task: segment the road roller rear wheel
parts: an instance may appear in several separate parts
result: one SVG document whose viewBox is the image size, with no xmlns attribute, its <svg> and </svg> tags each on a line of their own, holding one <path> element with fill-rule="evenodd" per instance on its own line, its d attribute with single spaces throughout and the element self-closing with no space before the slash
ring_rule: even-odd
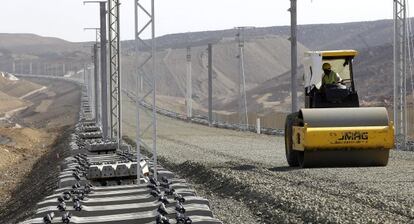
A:
<svg viewBox="0 0 414 224">
<path fill-rule="evenodd" d="M 285 125 L 285 152 L 287 161 L 290 167 L 296 167 L 299 165 L 298 160 L 298 152 L 294 150 L 293 151 L 292 143 L 293 145 L 292 138 L 292 126 L 294 125 L 294 121 L 298 115 L 298 113 L 291 113 L 293 114 L 289 114 L 286 118 Z"/>
</svg>

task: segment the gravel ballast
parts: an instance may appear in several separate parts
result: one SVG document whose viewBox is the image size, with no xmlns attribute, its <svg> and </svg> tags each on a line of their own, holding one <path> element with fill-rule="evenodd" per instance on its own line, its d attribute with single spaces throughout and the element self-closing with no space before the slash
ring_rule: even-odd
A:
<svg viewBox="0 0 414 224">
<path fill-rule="evenodd" d="M 225 223 L 414 223 L 414 152 L 391 151 L 388 167 L 326 168 L 304 169 L 289 168 L 285 160 L 283 137 L 269 136 L 207 127 L 175 120 L 158 115 L 158 153 L 161 164 L 191 182 L 200 195 L 209 199 L 215 216 Z M 125 100 L 124 105 L 124 134 L 135 140 L 135 116 L 133 104 Z"/>
</svg>

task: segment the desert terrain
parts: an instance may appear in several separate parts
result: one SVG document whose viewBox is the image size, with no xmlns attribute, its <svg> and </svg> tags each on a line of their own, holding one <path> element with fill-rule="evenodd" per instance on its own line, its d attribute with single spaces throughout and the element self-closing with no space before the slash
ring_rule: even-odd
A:
<svg viewBox="0 0 414 224">
<path fill-rule="evenodd" d="M 0 203 L 0 220 L 8 220 L 13 223 L 20 217 L 30 214 L 36 200 L 42 198 L 47 192 L 56 187 L 54 180 L 59 170 L 59 161 L 64 155 L 65 147 L 64 142 L 70 135 L 78 116 L 80 95 L 80 87 L 72 83 L 62 81 L 40 80 L 33 79 L 29 80 L 11 80 L 0 77 L 0 82 L 2 93 L 9 101 L 2 101 L 1 108 L 4 115 L 0 128 L 0 195 L 2 199 Z M 3 102 L 7 102 L 7 107 L 3 106 Z"/>
</svg>

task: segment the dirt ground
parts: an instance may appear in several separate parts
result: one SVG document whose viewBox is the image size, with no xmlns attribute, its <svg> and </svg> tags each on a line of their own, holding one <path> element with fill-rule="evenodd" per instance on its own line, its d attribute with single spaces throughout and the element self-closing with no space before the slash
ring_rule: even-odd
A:
<svg viewBox="0 0 414 224">
<path fill-rule="evenodd" d="M 6 201 L 12 199 L 11 194 L 16 187 L 30 170 L 36 161 L 46 152 L 50 149 L 58 134 L 49 132 L 46 130 L 27 128 L 0 128 L 0 135 L 8 138 L 10 142 L 7 144 L 0 145 L 0 155 L 1 153 L 0 162 L 0 197 L 5 200 L 0 201 L 0 205 Z"/>
<path fill-rule="evenodd" d="M 25 98 L 26 95 L 31 92 L 38 90 L 38 89 L 42 88 L 42 85 L 37 84 L 37 83 L 22 79 L 16 80 L 10 80 L 6 78 L 0 76 L 0 90 L 11 96 L 18 98 Z"/>
<path fill-rule="evenodd" d="M 23 107 L 28 106 L 29 103 L 28 102 L 18 98 L 8 95 L 3 92 L 0 91 L 0 103 L 1 101 L 0 108 L 0 117 L 2 117 L 6 116 L 6 113 Z"/>
<path fill-rule="evenodd" d="M 72 128 L 75 124 L 78 118 L 80 94 L 80 87 L 72 83 L 62 81 L 50 80 L 27 80 L 36 84 L 33 85 L 46 86 L 47 90 L 36 93 L 25 98 L 30 103 L 29 107 L 15 114 L 0 126 L 0 199 L 0 217 L 1 223 L 14 223 L 23 216 L 29 214 L 35 205 L 35 203 L 56 186 L 56 182 L 51 180 L 57 175 L 59 160 L 62 156 L 63 147 L 62 142 L 66 141 Z M 25 80 L 25 84 L 29 83 Z"/>
</svg>

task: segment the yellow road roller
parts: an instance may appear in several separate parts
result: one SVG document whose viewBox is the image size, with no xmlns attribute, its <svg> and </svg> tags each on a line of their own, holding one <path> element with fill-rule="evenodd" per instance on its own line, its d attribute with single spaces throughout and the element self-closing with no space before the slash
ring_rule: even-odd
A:
<svg viewBox="0 0 414 224">
<path fill-rule="evenodd" d="M 388 162 L 389 152 L 394 146 L 394 127 L 389 118 L 386 108 L 382 107 L 360 107 L 357 92 L 355 88 L 352 65 L 353 59 L 359 53 L 354 50 L 337 50 L 333 51 L 306 51 L 303 65 L 304 71 L 304 87 L 305 107 L 294 113 L 288 114 L 285 124 L 285 148 L 287 161 L 290 167 L 327 167 L 360 166 L 386 166 Z"/>
</svg>

